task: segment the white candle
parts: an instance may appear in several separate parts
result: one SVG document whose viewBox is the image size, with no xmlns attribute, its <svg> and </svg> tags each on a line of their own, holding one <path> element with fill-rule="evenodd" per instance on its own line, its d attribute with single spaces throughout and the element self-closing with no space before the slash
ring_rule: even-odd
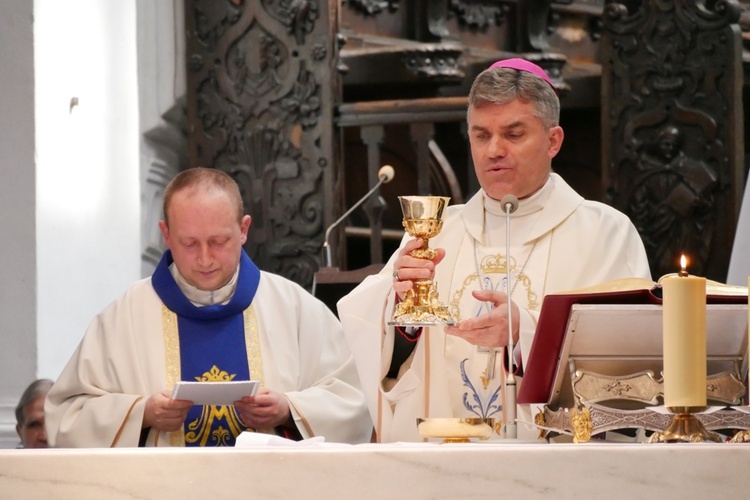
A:
<svg viewBox="0 0 750 500">
<path fill-rule="evenodd" d="M 706 278 L 687 275 L 684 255 L 682 261 L 682 270 L 678 276 L 667 277 L 662 280 L 663 296 L 663 354 L 664 376 L 664 399 L 666 407 L 701 407 L 707 405 L 706 392 L 707 359 L 706 354 Z"/>
</svg>

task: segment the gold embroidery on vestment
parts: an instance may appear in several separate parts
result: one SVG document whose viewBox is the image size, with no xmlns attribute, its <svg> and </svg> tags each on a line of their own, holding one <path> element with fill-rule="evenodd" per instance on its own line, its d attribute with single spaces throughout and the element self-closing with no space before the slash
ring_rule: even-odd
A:
<svg viewBox="0 0 750 500">
<path fill-rule="evenodd" d="M 237 437 L 244 429 L 233 405 L 207 405 L 202 408 L 201 414 L 195 421 L 188 423 L 188 431 L 185 435 L 185 442 L 192 444 L 197 443 L 201 446 L 206 446 L 209 439 L 218 446 L 227 446 L 231 436 Z M 214 365 L 211 369 L 195 379 L 201 382 L 230 381 L 235 378 L 237 374 L 230 374 Z M 230 429 L 229 431 L 222 426 L 212 431 L 214 419 L 225 419 Z"/>
<path fill-rule="evenodd" d="M 486 390 L 488 387 L 491 379 L 484 375 L 484 371 L 483 373 L 480 377 L 482 384 L 483 389 Z"/>
<path fill-rule="evenodd" d="M 213 365 L 209 372 L 204 372 L 202 376 L 199 377 L 195 377 L 196 381 L 202 382 L 215 381 L 229 381 L 233 380 L 236 376 L 236 374 L 231 374 L 231 375 L 227 372 L 219 369 L 216 365 Z"/>
<path fill-rule="evenodd" d="M 305 429 L 309 437 L 315 437 L 314 432 L 309 422 L 305 416 L 300 411 L 292 401 L 287 400 L 289 404 L 300 417 L 301 422 Z"/>
<path fill-rule="evenodd" d="M 176 314 L 164 305 L 162 305 L 162 327 L 165 349 L 166 387 L 172 389 L 177 382 L 181 380 L 181 368 L 178 327 Z M 184 430 L 181 426 L 179 430 L 169 433 L 170 446 L 184 446 L 185 443 Z"/>
<path fill-rule="evenodd" d="M 233 405 L 207 405 L 202 407 L 201 415 L 195 420 L 188 424 L 188 431 L 185 435 L 185 442 L 192 444 L 198 443 L 199 446 L 206 446 L 210 438 L 214 445 L 221 446 L 227 446 L 231 436 L 237 437 L 244 429 Z M 229 427 L 229 431 L 221 426 L 212 431 L 212 426 L 215 419 L 224 419 Z"/>
<path fill-rule="evenodd" d="M 187 443 L 199 443 L 203 447 L 210 440 L 218 445 L 227 445 L 231 436 L 235 437 L 245 430 L 233 405 L 210 405 L 203 407 L 200 417 L 188 424 L 188 434 L 184 433 L 184 427 L 177 431 L 169 433 L 171 446 L 183 446 Z M 166 385 L 171 388 L 181 379 L 181 369 L 178 325 L 176 314 L 163 305 L 162 310 L 162 326 L 165 344 L 166 370 Z M 244 334 L 250 378 L 258 381 L 260 388 L 264 386 L 263 366 L 258 327 L 254 308 L 251 304 L 243 313 Z M 235 378 L 237 374 L 230 374 L 214 365 L 209 372 L 205 372 L 202 377 L 194 377 L 199 381 L 229 381 Z M 211 427 L 214 419 L 226 419 L 229 430 L 221 426 L 211 432 Z"/>
<path fill-rule="evenodd" d="M 515 260 L 511 258 L 510 263 L 500 254 L 485 256 L 480 263 L 481 273 L 483 276 L 494 275 L 498 275 L 502 277 L 506 272 L 506 266 L 509 266 L 512 274 L 517 268 Z M 481 288 L 478 284 L 479 274 L 475 272 L 468 275 L 464 280 L 461 287 L 455 290 L 449 305 L 451 315 L 459 320 L 466 319 L 460 315 L 460 302 L 465 292 Z M 530 310 L 536 310 L 538 307 L 538 301 L 537 294 L 531 290 L 531 280 L 525 273 L 521 272 L 521 274 L 516 276 L 516 281 L 526 292 L 527 304 L 526 308 Z"/>
<path fill-rule="evenodd" d="M 538 308 L 537 294 L 531 290 L 531 280 L 524 272 L 525 264 L 520 269 L 513 257 L 507 258 L 501 253 L 487 255 L 476 263 L 476 270 L 464 278 L 459 288 L 454 291 L 448 305 L 451 315 L 461 321 L 467 319 L 474 311 L 476 301 L 463 303 L 465 308 L 470 308 L 468 314 L 461 315 L 461 304 L 465 294 L 471 300 L 471 291 L 489 288 L 479 280 L 486 278 L 503 280 L 509 270 L 512 276 L 511 283 L 506 284 L 506 294 L 511 294 L 518 288 L 525 291 L 527 303 L 526 309 L 533 310 Z M 464 382 L 464 409 L 481 416 L 486 419 L 505 406 L 505 394 L 501 389 L 504 385 L 506 373 L 501 370 L 499 383 L 496 388 L 492 382 L 493 378 L 487 375 L 486 369 L 479 376 L 479 380 L 473 379 L 471 370 L 464 371 L 462 365 L 461 369 Z M 495 404 L 498 393 L 500 393 L 500 404 Z M 498 281 L 489 287 L 499 286 L 502 281 Z M 490 310 L 480 310 L 480 314 L 487 314 Z M 476 404 L 471 403 L 467 404 L 466 401 L 480 402 Z M 484 351 L 492 350 L 484 347 Z"/>
<path fill-rule="evenodd" d="M 245 334 L 246 348 L 248 359 L 248 364 L 250 371 L 250 378 L 259 382 L 259 388 L 265 387 L 261 345 L 260 346 L 259 330 L 256 315 L 254 308 L 251 304 L 243 313 L 245 329 Z"/>
</svg>

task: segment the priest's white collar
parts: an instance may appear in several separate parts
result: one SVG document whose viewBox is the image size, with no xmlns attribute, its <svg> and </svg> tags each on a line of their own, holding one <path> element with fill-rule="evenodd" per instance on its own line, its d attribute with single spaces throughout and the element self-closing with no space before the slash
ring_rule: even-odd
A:
<svg viewBox="0 0 750 500">
<path fill-rule="evenodd" d="M 228 283 L 219 289 L 212 291 L 207 291 L 201 290 L 189 284 L 181 274 L 173 262 L 169 268 L 171 273 L 180 289 L 191 302 L 197 306 L 202 306 L 218 304 L 223 304 L 229 301 L 234 293 L 236 288 L 239 272 L 239 263 L 234 274 Z"/>
</svg>

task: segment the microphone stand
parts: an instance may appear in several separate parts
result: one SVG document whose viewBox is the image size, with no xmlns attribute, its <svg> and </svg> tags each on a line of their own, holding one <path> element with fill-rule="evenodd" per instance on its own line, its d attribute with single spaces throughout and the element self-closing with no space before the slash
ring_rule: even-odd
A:
<svg viewBox="0 0 750 500">
<path fill-rule="evenodd" d="M 378 182 L 359 200 L 338 219 L 328 227 L 325 233 L 323 248 L 325 252 L 325 265 L 328 269 L 332 267 L 332 262 L 331 249 L 329 239 L 332 230 L 343 221 L 358 207 L 368 199 L 376 191 L 384 184 L 390 182 L 394 177 L 395 173 L 393 167 L 386 165 L 379 169 L 378 174 Z M 315 295 L 316 283 L 313 279 L 313 285 L 312 294 Z"/>
<path fill-rule="evenodd" d="M 517 393 L 516 382 L 513 366 L 514 364 L 514 347 L 512 317 L 512 308 L 511 295 L 512 291 L 510 270 L 510 266 L 506 264 L 506 279 L 508 295 L 507 305 L 508 323 L 508 352 L 509 365 L 508 373 L 505 380 L 505 396 L 504 413 L 506 417 L 505 432 L 506 439 L 517 439 L 517 414 L 516 397 Z M 501 203 L 506 215 L 506 261 L 509 257 L 510 253 L 510 214 L 518 208 L 518 199 L 512 195 L 507 195 L 502 198 Z"/>
</svg>

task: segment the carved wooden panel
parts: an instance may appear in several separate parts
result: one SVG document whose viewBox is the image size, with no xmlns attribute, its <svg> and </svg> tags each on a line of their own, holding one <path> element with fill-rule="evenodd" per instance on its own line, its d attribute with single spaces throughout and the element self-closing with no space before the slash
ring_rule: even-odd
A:
<svg viewBox="0 0 750 500">
<path fill-rule="evenodd" d="M 344 0 L 341 6 L 342 32 L 350 41 L 350 46 L 389 47 L 419 42 L 428 43 L 449 43 L 459 45 L 464 49 L 462 64 L 469 67 L 478 64 L 481 69 L 486 68 L 488 62 L 517 53 L 537 53 L 548 51 L 548 20 L 550 13 L 550 0 L 425 0 L 418 1 L 380 0 Z M 468 73 L 478 73 L 470 68 Z"/>
<path fill-rule="evenodd" d="M 332 62 L 336 55 L 336 2 L 332 0 L 277 1 L 273 0 L 186 0 L 187 60 L 188 165 L 220 168 L 234 177 L 241 187 L 246 210 L 253 218 L 246 250 L 260 268 L 283 275 L 307 287 L 311 286 L 313 275 L 322 262 L 322 241 L 327 224 L 333 221 L 333 209 L 340 204 L 339 175 L 333 128 L 333 112 L 340 94 L 339 81 Z"/>
<path fill-rule="evenodd" d="M 622 2 L 614 0 L 605 5 L 602 47 L 603 182 L 610 202 L 630 216 L 643 237 L 654 277 L 677 270 L 680 254 L 688 256 L 690 272 L 721 281 L 725 279 L 743 184 L 743 134 L 741 36 L 738 24 L 740 10 L 736 2 L 721 0 L 713 2 L 654 0 L 639 2 Z"/>
</svg>

